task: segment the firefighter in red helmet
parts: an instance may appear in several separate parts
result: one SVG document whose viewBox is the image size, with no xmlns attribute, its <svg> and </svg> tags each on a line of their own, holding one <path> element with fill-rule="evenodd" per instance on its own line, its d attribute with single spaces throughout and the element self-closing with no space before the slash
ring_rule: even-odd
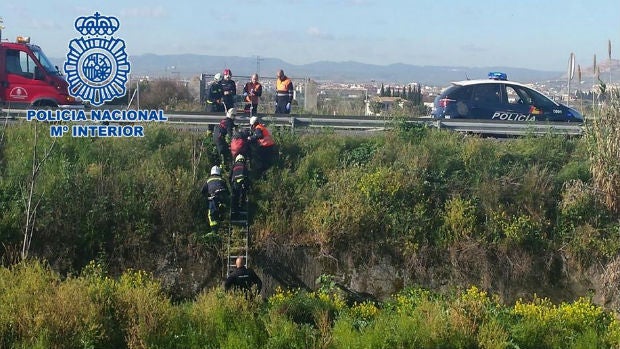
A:
<svg viewBox="0 0 620 349">
<path fill-rule="evenodd" d="M 232 80 L 232 74 L 230 69 L 224 69 L 223 74 L 223 79 L 221 83 L 222 87 L 223 100 L 226 110 L 229 110 L 230 108 L 234 108 L 234 102 L 236 94 L 236 84 L 234 80 Z"/>
</svg>

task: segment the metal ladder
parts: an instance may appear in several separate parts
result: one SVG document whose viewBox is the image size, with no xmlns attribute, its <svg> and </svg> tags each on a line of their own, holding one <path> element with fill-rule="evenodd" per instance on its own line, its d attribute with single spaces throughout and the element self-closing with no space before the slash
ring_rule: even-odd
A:
<svg viewBox="0 0 620 349">
<path fill-rule="evenodd" d="M 249 235 L 249 204 L 246 194 L 246 201 L 242 210 L 235 215 L 230 210 L 230 217 L 229 232 L 227 242 L 226 276 L 230 275 L 236 268 L 236 259 L 239 257 L 243 257 L 245 262 L 245 266 L 248 267 Z"/>
</svg>

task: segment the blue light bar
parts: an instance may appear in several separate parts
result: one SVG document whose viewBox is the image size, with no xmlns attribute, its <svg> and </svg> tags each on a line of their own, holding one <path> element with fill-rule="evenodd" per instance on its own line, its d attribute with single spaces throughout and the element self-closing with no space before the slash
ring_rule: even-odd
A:
<svg viewBox="0 0 620 349">
<path fill-rule="evenodd" d="M 488 77 L 489 79 L 498 80 L 507 80 L 507 75 L 506 73 L 498 72 L 490 72 L 488 73 Z"/>
</svg>

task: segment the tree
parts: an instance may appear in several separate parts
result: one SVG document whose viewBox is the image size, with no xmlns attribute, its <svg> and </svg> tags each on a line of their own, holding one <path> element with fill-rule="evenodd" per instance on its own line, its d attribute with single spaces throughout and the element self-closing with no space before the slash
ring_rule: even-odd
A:
<svg viewBox="0 0 620 349">
<path fill-rule="evenodd" d="M 24 233 L 21 256 L 22 260 L 25 260 L 28 256 L 29 251 L 35 224 L 37 209 L 41 200 L 42 194 L 37 200 L 35 197 L 35 191 L 38 177 L 43 166 L 51 154 L 56 142 L 56 138 L 53 139 L 49 147 L 44 152 L 40 159 L 37 149 L 38 147 L 38 122 L 34 122 L 34 128 L 33 151 L 31 172 L 26 184 L 27 192 L 24 192 L 23 197 L 25 212 L 25 220 Z"/>
<path fill-rule="evenodd" d="M 378 100 L 374 100 L 370 102 L 370 108 L 373 114 L 378 115 L 380 114 L 383 108 L 383 103 L 382 103 Z"/>
<path fill-rule="evenodd" d="M 421 105 L 423 100 L 422 94 L 421 91 L 421 86 L 417 83 L 412 89 L 410 86 L 411 91 L 410 91 L 408 100 L 412 102 L 413 105 Z"/>
<path fill-rule="evenodd" d="M 176 81 L 165 79 L 159 79 L 161 80 L 147 81 L 140 83 L 140 107 L 144 109 L 155 109 L 172 110 L 185 109 L 184 107 L 192 102 L 192 98 L 187 86 L 181 85 Z"/>
</svg>

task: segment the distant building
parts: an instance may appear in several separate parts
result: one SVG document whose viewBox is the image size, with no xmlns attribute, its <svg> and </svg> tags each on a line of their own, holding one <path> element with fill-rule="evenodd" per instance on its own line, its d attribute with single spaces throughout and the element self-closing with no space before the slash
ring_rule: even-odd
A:
<svg viewBox="0 0 620 349">
<path fill-rule="evenodd" d="M 317 98 L 318 91 L 317 93 L 318 86 L 317 83 L 313 80 L 308 78 L 305 83 L 304 100 L 304 109 L 305 111 L 314 113 L 317 112 L 318 107 Z"/>
<path fill-rule="evenodd" d="M 366 109 L 365 114 L 367 116 L 379 116 L 384 113 L 389 111 L 397 107 L 403 109 L 405 101 L 399 97 L 382 97 L 378 96 L 370 98 L 365 101 L 365 105 Z"/>
</svg>

